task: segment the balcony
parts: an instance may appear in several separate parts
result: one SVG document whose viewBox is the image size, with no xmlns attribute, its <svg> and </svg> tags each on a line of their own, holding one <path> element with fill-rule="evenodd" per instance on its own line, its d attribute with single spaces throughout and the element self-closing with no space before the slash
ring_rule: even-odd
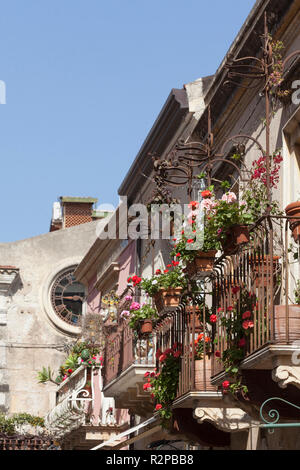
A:
<svg viewBox="0 0 300 470">
<path fill-rule="evenodd" d="M 244 409 L 248 409 L 247 402 L 257 407 L 271 396 L 278 396 L 297 403 L 297 390 L 300 386 L 300 372 L 298 362 L 300 331 L 300 305 L 295 305 L 294 294 L 295 283 L 299 278 L 299 259 L 294 258 L 290 248 L 288 223 L 284 217 L 264 217 L 252 228 L 250 242 L 233 255 L 221 257 L 216 263 L 211 281 L 212 293 L 212 302 L 217 318 L 214 328 L 215 348 L 221 357 L 234 349 L 240 356 L 238 367 L 242 382 L 248 389 L 248 397 L 246 401 L 240 393 L 239 400 Z M 211 384 L 219 386 L 226 380 L 233 381 L 220 360 L 216 365 Z M 294 245 L 294 254 L 300 246 Z M 282 416 L 290 417 L 284 410 Z"/>
<path fill-rule="evenodd" d="M 149 398 L 149 394 L 143 390 L 145 372 L 150 371 L 154 371 L 155 367 L 154 360 L 154 340 L 152 336 L 138 337 L 128 325 L 128 320 L 121 319 L 118 324 L 109 335 L 106 342 L 105 362 L 104 385 L 103 390 L 106 396 L 114 397 L 117 408 L 128 408 L 132 413 L 144 416 L 153 411 L 153 406 Z"/>
<path fill-rule="evenodd" d="M 70 450 L 89 449 L 96 445 L 108 440 L 111 437 L 124 431 L 128 427 L 126 420 L 122 421 L 120 414 L 114 407 L 113 401 L 107 402 L 103 399 L 102 386 L 101 369 L 94 367 L 88 368 L 84 366 L 80 366 L 72 375 L 59 386 L 56 395 L 56 405 L 48 414 L 45 419 L 45 424 L 48 430 L 60 440 L 63 449 Z"/>
</svg>

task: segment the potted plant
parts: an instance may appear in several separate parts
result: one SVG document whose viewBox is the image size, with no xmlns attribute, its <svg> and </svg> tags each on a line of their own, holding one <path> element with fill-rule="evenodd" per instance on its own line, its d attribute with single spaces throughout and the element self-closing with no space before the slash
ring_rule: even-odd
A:
<svg viewBox="0 0 300 470">
<path fill-rule="evenodd" d="M 129 308 L 130 309 L 129 322 L 129 327 L 143 334 L 148 334 L 152 332 L 152 322 L 158 317 L 156 309 L 151 306 L 150 302 L 144 302 L 142 305 L 138 302 L 132 302 Z"/>
<path fill-rule="evenodd" d="M 212 185 L 209 189 L 203 192 L 206 196 L 201 204 L 205 212 L 205 218 L 206 222 L 205 226 L 208 234 L 216 234 L 222 246 L 225 255 L 234 254 L 240 246 L 250 241 L 248 226 L 253 220 L 252 215 L 247 210 L 247 205 L 245 201 L 238 201 L 234 192 L 226 192 L 219 201 L 214 197 L 213 187 Z"/>
<path fill-rule="evenodd" d="M 292 235 L 296 243 L 300 243 L 300 201 L 296 201 L 288 205 L 285 209 L 286 214 L 289 218 L 289 224 L 290 228 L 292 231 Z"/>
<path fill-rule="evenodd" d="M 141 284 L 142 289 L 151 296 L 153 297 L 157 310 L 160 312 L 166 308 L 176 308 L 179 304 L 183 289 L 187 287 L 187 279 L 182 269 L 179 265 L 179 261 L 173 261 L 172 264 L 167 265 L 167 268 L 162 272 L 159 268 L 156 272 L 155 276 L 150 279 L 144 279 Z M 179 257 L 180 253 L 178 253 Z"/>
<path fill-rule="evenodd" d="M 189 205 L 191 211 L 188 217 L 188 224 L 190 225 L 190 229 L 182 230 L 180 239 L 174 239 L 175 243 L 174 248 L 171 253 L 174 258 L 179 251 L 181 258 L 180 258 L 186 265 L 186 271 L 189 276 L 196 274 L 200 275 L 202 273 L 208 274 L 212 271 L 216 253 L 219 249 L 220 245 L 216 232 L 212 226 L 207 223 L 207 216 L 205 217 L 203 225 L 200 230 L 196 222 L 197 216 L 199 216 L 199 206 L 205 206 L 212 194 L 211 191 L 207 190 L 202 192 L 203 202 L 199 205 L 198 201 L 192 201 Z"/>
</svg>

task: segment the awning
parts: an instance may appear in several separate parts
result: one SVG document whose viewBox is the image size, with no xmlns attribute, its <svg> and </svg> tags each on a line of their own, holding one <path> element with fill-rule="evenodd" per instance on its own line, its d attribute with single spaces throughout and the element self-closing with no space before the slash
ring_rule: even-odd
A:
<svg viewBox="0 0 300 470">
<path fill-rule="evenodd" d="M 157 417 L 151 417 L 151 418 L 119 434 L 95 447 L 94 447 L 89 450 L 97 450 L 112 444 L 117 440 L 123 437 L 125 437 L 157 421 Z M 157 425 L 149 430 L 142 433 L 132 438 L 121 443 L 118 442 L 113 448 L 126 446 L 131 443 L 136 441 L 161 429 L 160 425 Z"/>
</svg>

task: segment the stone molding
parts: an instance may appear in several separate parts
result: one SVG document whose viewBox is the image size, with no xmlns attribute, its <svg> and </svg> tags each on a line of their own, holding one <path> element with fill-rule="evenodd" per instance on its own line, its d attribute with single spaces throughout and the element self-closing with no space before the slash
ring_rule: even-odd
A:
<svg viewBox="0 0 300 470">
<path fill-rule="evenodd" d="M 277 367 L 272 371 L 272 379 L 276 382 L 278 383 L 279 387 L 284 389 L 285 388 L 290 384 L 295 386 L 300 389 L 300 366 L 292 366 L 282 365 Z"/>
<path fill-rule="evenodd" d="M 248 429 L 253 424 L 253 420 L 247 413 L 242 410 L 238 408 L 196 408 L 194 411 L 194 417 L 199 424 L 203 424 L 203 422 L 207 421 L 214 425 L 217 428 L 223 431 L 228 432 L 236 432 Z"/>
</svg>

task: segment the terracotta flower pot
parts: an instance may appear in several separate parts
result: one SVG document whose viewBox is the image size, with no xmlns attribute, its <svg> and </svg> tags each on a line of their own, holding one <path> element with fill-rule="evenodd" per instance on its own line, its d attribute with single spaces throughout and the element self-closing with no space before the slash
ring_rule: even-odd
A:
<svg viewBox="0 0 300 470">
<path fill-rule="evenodd" d="M 212 250 L 207 252 L 199 251 L 198 251 L 196 256 L 193 261 L 187 264 L 187 265 L 186 269 L 189 276 L 204 274 L 207 275 L 212 272 L 214 264 L 215 256 L 217 251 L 216 250 Z"/>
<path fill-rule="evenodd" d="M 171 309 L 171 308 L 175 309 L 179 305 L 182 292 L 182 287 L 177 287 L 179 288 L 170 288 L 167 290 L 161 290 L 154 296 L 154 300 L 156 307 L 159 312 L 163 311 L 165 309 Z"/>
<path fill-rule="evenodd" d="M 286 215 L 292 218 L 289 221 L 290 228 L 292 231 L 292 235 L 295 241 L 300 243 L 300 218 L 298 219 L 294 219 L 291 217 L 300 217 L 300 201 L 296 201 L 288 205 L 285 209 Z"/>
<path fill-rule="evenodd" d="M 233 225 L 230 230 L 226 234 L 226 238 L 221 241 L 223 251 L 225 255 L 230 255 L 236 253 L 240 246 L 249 242 L 250 238 L 248 227 L 247 225 Z"/>
<path fill-rule="evenodd" d="M 286 321 L 286 310 L 285 305 L 275 306 L 274 339 L 279 342 L 286 342 L 287 338 Z M 300 305 L 288 305 L 289 330 L 288 341 L 292 342 L 300 339 Z"/>
<path fill-rule="evenodd" d="M 153 328 L 152 321 L 151 319 L 146 319 L 141 323 L 141 327 L 140 330 L 142 334 L 148 334 L 152 333 Z"/>
<path fill-rule="evenodd" d="M 264 257 L 257 257 L 250 261 L 250 264 L 254 274 L 255 280 L 255 286 L 258 287 L 262 286 L 265 287 L 270 283 L 270 255 L 264 255 Z M 274 276 L 278 267 L 278 263 L 281 256 L 273 256 L 273 265 L 271 266 L 271 270 Z"/>
<path fill-rule="evenodd" d="M 205 362 L 203 359 L 199 360 L 195 360 L 195 389 L 201 391 L 215 391 L 216 387 L 211 384 L 212 368 L 212 358 L 211 354 L 207 354 L 205 358 Z M 205 367 L 205 382 L 204 379 L 204 365 Z"/>
</svg>

